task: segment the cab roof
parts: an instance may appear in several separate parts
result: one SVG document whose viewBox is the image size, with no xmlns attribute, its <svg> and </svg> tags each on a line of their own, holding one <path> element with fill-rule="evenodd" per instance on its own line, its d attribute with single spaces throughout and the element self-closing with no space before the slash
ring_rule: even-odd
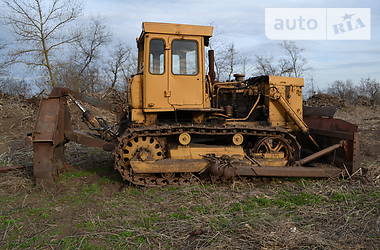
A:
<svg viewBox="0 0 380 250">
<path fill-rule="evenodd" d="M 187 35 L 193 35 L 200 36 L 211 37 L 213 32 L 213 27 L 211 26 L 192 25 L 184 24 L 165 23 L 151 22 L 143 22 L 142 26 L 143 30 L 141 36 L 145 33 L 157 33 L 164 34 Z"/>
</svg>

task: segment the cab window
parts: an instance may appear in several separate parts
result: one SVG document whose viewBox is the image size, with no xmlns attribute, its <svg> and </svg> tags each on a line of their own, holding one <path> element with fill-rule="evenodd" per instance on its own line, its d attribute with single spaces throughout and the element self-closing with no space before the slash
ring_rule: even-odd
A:
<svg viewBox="0 0 380 250">
<path fill-rule="evenodd" d="M 174 40 L 172 43 L 172 73 L 176 75 L 198 75 L 198 49 L 197 42 L 193 40 Z"/>
<path fill-rule="evenodd" d="M 151 74 L 163 74 L 164 72 L 164 62 L 165 58 L 164 51 L 164 41 L 160 39 L 154 39 L 150 40 L 149 65 L 149 70 Z"/>
</svg>

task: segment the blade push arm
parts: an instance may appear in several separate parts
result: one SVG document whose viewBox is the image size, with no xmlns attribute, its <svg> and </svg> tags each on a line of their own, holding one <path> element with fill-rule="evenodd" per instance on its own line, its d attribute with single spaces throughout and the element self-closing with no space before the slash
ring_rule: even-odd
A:
<svg viewBox="0 0 380 250">
<path fill-rule="evenodd" d="M 273 87 L 273 91 L 271 91 L 271 98 L 277 101 L 284 109 L 287 113 L 300 129 L 303 133 L 307 135 L 308 137 L 316 147 L 319 147 L 318 143 L 316 142 L 314 138 L 310 135 L 308 126 L 306 124 L 298 115 L 292 108 L 277 89 L 278 88 Z"/>
<path fill-rule="evenodd" d="M 105 139 L 111 139 L 116 137 L 117 135 L 103 118 L 96 117 L 92 114 L 90 110 L 86 109 L 81 103 L 70 94 L 67 95 L 81 111 L 82 113 L 83 119 L 84 121 L 91 130 L 95 130 Z"/>
</svg>

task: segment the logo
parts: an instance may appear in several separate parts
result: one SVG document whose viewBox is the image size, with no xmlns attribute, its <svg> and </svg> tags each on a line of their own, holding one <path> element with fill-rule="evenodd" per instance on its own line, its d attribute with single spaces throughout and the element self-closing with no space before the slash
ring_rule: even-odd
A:
<svg viewBox="0 0 380 250">
<path fill-rule="evenodd" d="M 327 35 L 326 40 L 371 40 L 371 13 L 369 8 L 326 8 L 327 28 Z"/>
<path fill-rule="evenodd" d="M 265 8 L 265 33 L 268 38 L 274 40 L 370 40 L 371 36 L 371 14 L 369 8 Z"/>
</svg>

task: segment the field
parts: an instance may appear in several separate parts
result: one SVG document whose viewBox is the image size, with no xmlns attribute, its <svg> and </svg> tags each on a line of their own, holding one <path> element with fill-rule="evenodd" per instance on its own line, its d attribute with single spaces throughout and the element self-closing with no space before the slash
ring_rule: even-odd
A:
<svg viewBox="0 0 380 250">
<path fill-rule="evenodd" d="M 34 248 L 47 249 L 163 249 L 171 248 L 190 249 L 281 249 L 285 248 L 306 249 L 380 249 L 380 108 L 358 107 L 344 107 L 336 116 L 359 125 L 361 139 L 362 171 L 347 179 L 310 179 L 258 178 L 248 182 L 237 179 L 233 182 L 220 185 L 207 184 L 194 186 L 153 188 L 142 188 L 125 184 L 113 169 L 113 162 L 111 154 L 69 143 L 67 147 L 68 170 L 60 176 L 55 189 L 45 190 L 35 186 L 30 168 L 0 174 L 0 249 Z M 23 138 L 27 132 L 31 131 L 36 110 L 35 102 L 3 95 L 0 104 L 0 167 L 19 165 L 30 166 L 32 161 L 31 148 L 24 143 Z"/>
</svg>

